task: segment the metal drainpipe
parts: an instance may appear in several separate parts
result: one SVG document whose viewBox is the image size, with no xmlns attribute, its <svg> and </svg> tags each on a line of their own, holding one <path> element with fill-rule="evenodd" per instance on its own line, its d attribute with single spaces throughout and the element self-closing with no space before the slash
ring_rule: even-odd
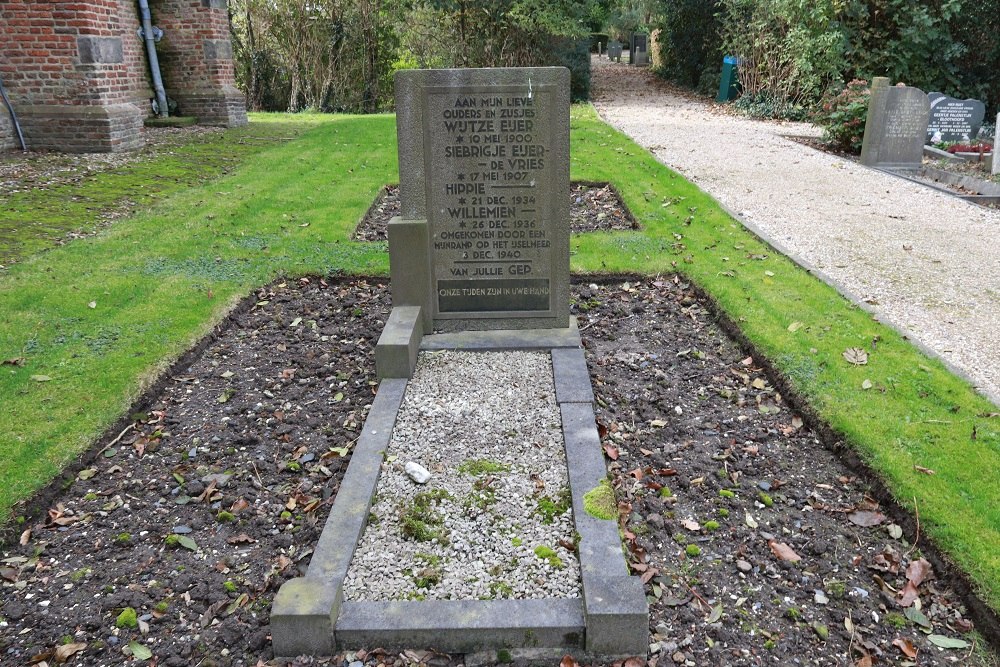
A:
<svg viewBox="0 0 1000 667">
<path fill-rule="evenodd" d="M 158 116 L 166 118 L 168 115 L 168 103 L 162 80 L 155 44 L 148 0 L 139 0 L 140 15 L 142 22 L 142 31 L 153 81 L 154 89 L 159 109 Z"/>
<path fill-rule="evenodd" d="M 0 96 L 7 107 L 23 151 L 27 151 L 27 148 L 20 125 L 12 104 L 10 102 L 2 83 L 0 79 Z"/>
</svg>

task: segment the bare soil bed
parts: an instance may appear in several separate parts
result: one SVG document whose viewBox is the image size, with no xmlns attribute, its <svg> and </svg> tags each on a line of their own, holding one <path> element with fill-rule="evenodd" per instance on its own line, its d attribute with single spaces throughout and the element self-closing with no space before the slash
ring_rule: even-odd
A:
<svg viewBox="0 0 1000 667">
<path fill-rule="evenodd" d="M 123 433 L 110 433 L 64 485 L 37 499 L 35 516 L 17 527 L 1 556 L 0 662 L 93 665 L 126 665 L 149 650 L 158 665 L 272 665 L 267 612 L 281 582 L 304 572 L 376 389 L 372 351 L 390 307 L 384 281 L 332 279 L 278 283 L 254 295 L 201 351 L 173 369 Z M 681 279 L 584 279 L 573 287 L 574 311 L 580 319 L 598 403 L 597 414 L 634 572 L 644 576 L 651 605 L 651 653 L 636 664 L 739 665 L 992 664 L 972 656 L 973 645 L 943 649 L 932 642 L 959 639 L 972 626 L 953 588 L 921 556 L 921 545 L 867 495 L 868 486 L 829 452 L 782 398 L 760 360 L 748 357 L 716 327 L 709 307 Z M 359 652 L 337 656 L 331 664 L 460 664 L 466 659 L 420 650 L 399 654 L 359 647 Z"/>
<path fill-rule="evenodd" d="M 640 226 L 628 209 L 614 185 L 609 183 L 573 181 L 570 188 L 570 229 L 572 233 L 641 229 Z M 400 214 L 399 185 L 391 184 L 384 187 L 359 223 L 353 236 L 355 240 L 375 242 L 387 240 L 387 227 L 389 219 Z"/>
</svg>

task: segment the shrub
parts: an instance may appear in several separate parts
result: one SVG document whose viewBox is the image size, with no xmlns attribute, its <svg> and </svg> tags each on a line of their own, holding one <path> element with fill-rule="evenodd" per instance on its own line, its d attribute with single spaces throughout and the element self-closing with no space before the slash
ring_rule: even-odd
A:
<svg viewBox="0 0 1000 667">
<path fill-rule="evenodd" d="M 870 90 L 866 80 L 854 79 L 841 90 L 835 94 L 824 99 L 814 117 L 814 122 L 824 129 L 823 140 L 832 148 L 856 154 L 861 152 L 865 124 L 870 98 Z"/>
</svg>

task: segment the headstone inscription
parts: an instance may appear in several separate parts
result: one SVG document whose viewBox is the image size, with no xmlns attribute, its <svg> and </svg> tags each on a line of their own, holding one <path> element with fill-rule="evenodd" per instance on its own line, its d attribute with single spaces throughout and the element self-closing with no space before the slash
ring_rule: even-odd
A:
<svg viewBox="0 0 1000 667">
<path fill-rule="evenodd" d="M 927 95 L 918 88 L 903 86 L 888 86 L 888 78 L 876 77 L 872 84 L 868 114 L 866 119 L 861 157 L 862 164 L 885 169 L 915 169 L 921 166 L 926 125 L 930 111 Z"/>
<path fill-rule="evenodd" d="M 394 304 L 425 307 L 435 329 L 446 331 L 494 329 L 563 328 L 569 326 L 569 71 L 563 67 L 535 68 L 423 70 L 400 71 L 396 76 L 397 121 L 400 158 L 401 218 L 390 223 L 390 267 L 401 267 L 409 276 L 393 269 Z M 413 247 L 411 237 L 393 231 L 426 224 L 426 246 L 422 249 Z M 405 269 L 413 266 L 415 254 L 424 253 L 427 270 L 426 282 Z M 410 294 L 397 301 L 397 275 Z"/>
<path fill-rule="evenodd" d="M 960 100 L 937 92 L 932 92 L 927 95 L 930 102 L 930 116 L 926 136 L 927 143 L 948 142 L 967 142 L 976 138 L 985 116 L 985 106 L 983 102 L 973 99 Z"/>
</svg>

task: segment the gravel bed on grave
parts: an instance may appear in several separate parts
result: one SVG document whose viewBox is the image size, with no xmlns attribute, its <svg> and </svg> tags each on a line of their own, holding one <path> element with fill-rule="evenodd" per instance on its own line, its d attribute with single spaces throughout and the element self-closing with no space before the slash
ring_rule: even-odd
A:
<svg viewBox="0 0 1000 667">
<path fill-rule="evenodd" d="M 422 352 L 399 413 L 379 479 L 370 519 L 351 564 L 344 588 L 347 600 L 450 599 L 516 599 L 580 597 L 579 564 L 574 551 L 574 528 L 568 504 L 569 489 L 559 410 L 556 405 L 550 354 L 534 352 Z M 423 498 L 428 501 L 421 517 L 430 532 L 424 535 L 407 535 L 407 522 Z M 413 460 L 431 471 L 432 477 L 425 485 L 416 484 L 404 471 L 404 464 Z"/>
<path fill-rule="evenodd" d="M 601 117 L 724 204 L 796 258 L 819 270 L 873 309 L 881 320 L 889 322 L 961 370 L 987 395 L 1000 404 L 1000 292 L 996 276 L 1000 273 L 1000 258 L 994 250 L 1000 223 L 1000 210 L 987 209 L 833 155 L 806 147 L 782 135 L 819 138 L 819 129 L 809 124 L 750 120 L 662 82 L 643 69 L 614 64 L 599 58 L 592 59 L 592 100 Z"/>
</svg>

